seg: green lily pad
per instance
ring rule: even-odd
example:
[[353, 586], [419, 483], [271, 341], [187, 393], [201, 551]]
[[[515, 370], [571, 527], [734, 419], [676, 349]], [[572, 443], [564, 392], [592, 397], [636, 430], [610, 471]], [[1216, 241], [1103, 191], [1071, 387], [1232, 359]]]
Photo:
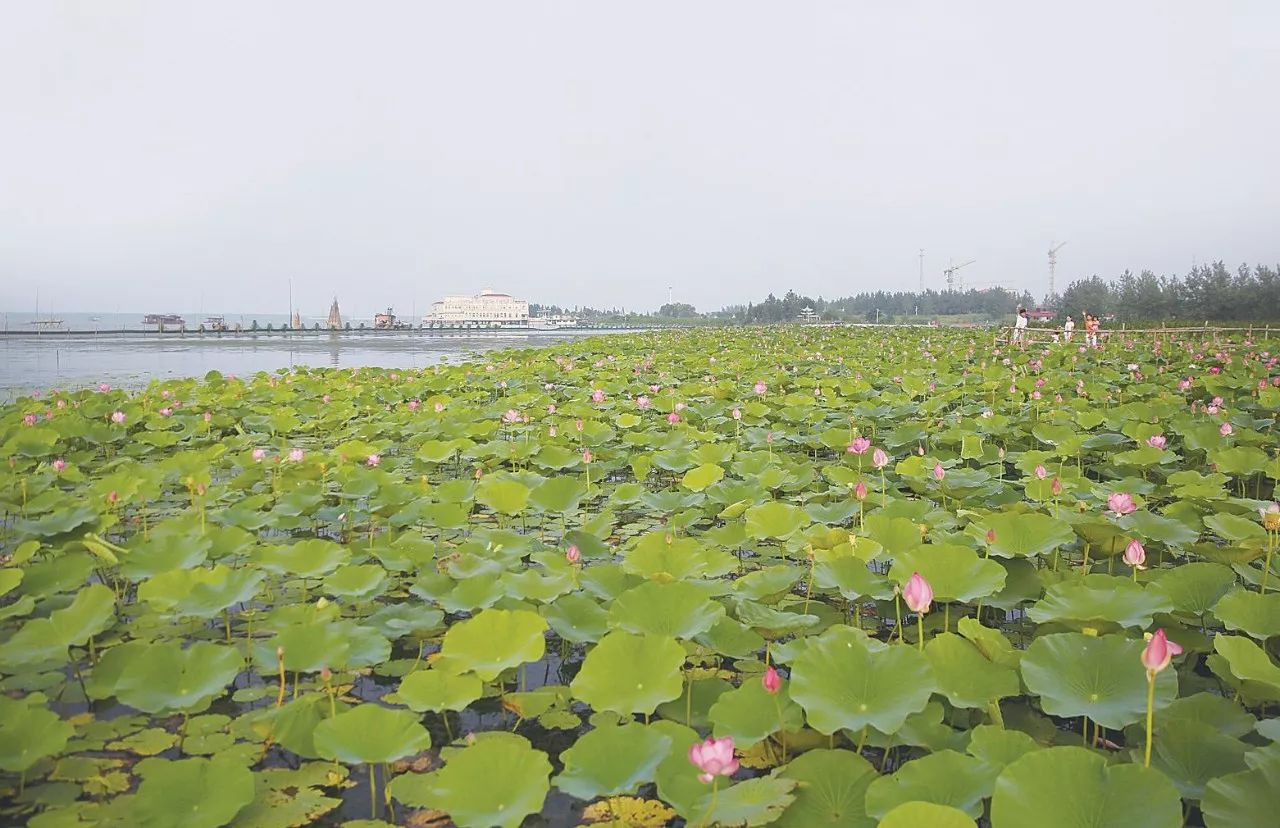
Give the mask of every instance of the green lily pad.
[[971, 548], [952, 544], [929, 544], [898, 555], [890, 572], [890, 578], [902, 585], [917, 571], [929, 582], [937, 601], [972, 601], [995, 593], [1004, 587], [1006, 572], [996, 561], [982, 558]]
[[1122, 627], [1150, 627], [1155, 613], [1172, 611], [1173, 603], [1163, 592], [1142, 587], [1129, 579], [1101, 574], [1094, 574], [1062, 581], [1049, 587], [1044, 597], [1027, 611], [1028, 618], [1040, 624], [1053, 622], [1070, 623], [1077, 626], [1099, 626], [1107, 622]]
[[685, 473], [681, 481], [683, 487], [696, 492], [701, 492], [720, 481], [724, 476], [724, 471], [721, 466], [713, 464], [704, 464], [691, 469]]
[[940, 692], [956, 707], [985, 708], [992, 700], [1019, 695], [1021, 688], [1017, 672], [1012, 667], [992, 662], [973, 643], [954, 633], [942, 633], [927, 641], [925, 654], [933, 668]]
[[574, 696], [597, 710], [608, 710], [623, 714], [641, 713], [650, 714], [661, 703], [676, 698], [684, 690], [681, 669], [685, 660], [685, 650], [672, 638], [649, 635], [637, 635], [621, 631], [613, 631], [604, 636], [587, 655], [580, 670], [571, 685]]
[[866, 759], [850, 751], [821, 748], [805, 752], [774, 773], [796, 781], [795, 800], [784, 812], [776, 824], [782, 828], [807, 828], [820, 825], [841, 826], [845, 828], [875, 828], [876, 820], [867, 814], [865, 802], [867, 788], [878, 776], [876, 770]]
[[1050, 554], [1054, 549], [1074, 542], [1075, 535], [1069, 524], [1051, 516], [1039, 513], [1008, 513], [989, 514], [980, 522], [987, 530], [994, 531], [995, 539], [989, 546], [991, 554], [1007, 558]]
[[778, 501], [771, 501], [747, 509], [745, 515], [748, 534], [755, 538], [770, 538], [785, 539], [801, 529], [808, 521], [808, 517], [800, 507]]
[[1243, 631], [1252, 637], [1261, 640], [1280, 634], [1280, 593], [1263, 594], [1240, 589], [1226, 594], [1213, 609], [1214, 613], [1227, 629]]
[[970, 740], [966, 752], [998, 771], [1027, 753], [1040, 749], [1041, 745], [1029, 734], [992, 725], [979, 725], [970, 731]]
[[1054, 747], [1029, 753], [1007, 766], [997, 779], [991, 803], [992, 828], [1032, 825], [1042, 828], [1166, 828], [1182, 825], [1182, 807], [1178, 791], [1170, 781], [1158, 771], [1129, 764], [1109, 766], [1105, 757], [1078, 747]]
[[688, 639], [707, 631], [726, 614], [723, 605], [708, 597], [706, 590], [692, 583], [682, 581], [667, 583], [648, 581], [623, 593], [616, 598], [608, 614], [609, 627], [633, 632]]
[[[1185, 799], [1200, 800], [1205, 794], [1206, 785], [1218, 776], [1247, 769], [1244, 756], [1249, 747], [1239, 740], [1221, 733], [1211, 725], [1202, 722], [1176, 719], [1165, 721], [1158, 717], [1153, 741], [1152, 766], [1161, 771], [1173, 781]], [[1139, 752], [1135, 747], [1135, 762]]]
[[197, 642], [185, 648], [179, 642], [173, 641], [151, 644], [135, 640], [108, 650], [94, 669], [88, 687], [91, 698], [103, 698], [113, 695], [121, 702], [146, 713], [202, 712], [217, 698], [221, 696], [243, 667], [243, 660], [238, 650], [232, 647], [208, 642]]
[[937, 687], [931, 666], [923, 654], [907, 646], [886, 646], [867, 638], [865, 634], [846, 626], [838, 625], [823, 633], [794, 661], [790, 686], [791, 697], [804, 708], [810, 726], [821, 733], [829, 735], [842, 728], [857, 732], [869, 726], [889, 735], [896, 732], [910, 714], [922, 710]]
[[55, 713], [37, 704], [35, 696], [24, 700], [12, 700], [0, 695], [0, 770], [16, 773], [24, 773], [42, 759], [56, 755], [64, 749], [75, 730], [72, 724], [63, 720]]
[[443, 750], [444, 768], [429, 774], [408, 773], [397, 777], [391, 782], [390, 791], [395, 798], [411, 806], [439, 809], [446, 812], [459, 828], [517, 828], [528, 815], [540, 811], [550, 787], [549, 780], [552, 768], [545, 754], [532, 748], [527, 740], [514, 734], [497, 732], [485, 734], [470, 747]]
[[974, 757], [945, 749], [908, 762], [894, 774], [875, 779], [867, 789], [866, 810], [872, 816], [882, 818], [899, 805], [913, 801], [925, 801], [956, 808], [967, 813], [972, 820], [981, 816], [984, 810], [983, 800], [991, 795], [998, 772], [981, 760]]
[[314, 742], [317, 753], [322, 757], [349, 764], [390, 762], [429, 748], [431, 743], [429, 733], [420, 724], [418, 716], [408, 711], [393, 709], [370, 703], [365, 703], [320, 722], [314, 730]]
[[597, 728], [586, 733], [560, 756], [565, 770], [553, 780], [556, 787], [568, 794], [584, 800], [590, 800], [596, 797], [635, 793], [641, 785], [652, 781], [658, 765], [670, 752], [673, 737], [635, 722], [621, 726]]
[[[1039, 696], [1044, 712], [1058, 716], [1086, 716], [1104, 727], [1119, 729], [1145, 718], [1147, 699], [1147, 677], [1141, 659], [1144, 643], [1117, 635], [1093, 636], [1076, 633], [1059, 633], [1042, 636], [1033, 641], [1022, 660], [1022, 676], [1029, 691]], [[1169, 704], [1177, 693], [1177, 681], [1173, 670], [1164, 670], [1156, 676], [1155, 705], [1157, 710]]]
[[[1280, 669], [1270, 659], [1265, 651], [1254, 642], [1243, 636], [1218, 635], [1214, 639], [1214, 649], [1225, 661], [1231, 676], [1241, 682], [1244, 692], [1252, 698], [1268, 700], [1280, 700]], [[1211, 658], [1210, 667], [1215, 666]]]
[[1168, 597], [1174, 610], [1200, 616], [1210, 611], [1235, 583], [1235, 575], [1229, 567], [1217, 563], [1203, 562], [1192, 562], [1167, 570], [1158, 570], [1159, 578], [1148, 588], [1162, 593]]
[[974, 820], [963, 811], [952, 807], [923, 801], [914, 801], [901, 804], [886, 814], [879, 824], [879, 828], [946, 828], [973, 828]]
[[252, 600], [265, 577], [263, 573], [247, 569], [231, 569], [221, 563], [211, 568], [182, 569], [162, 572], [147, 579], [138, 585], [138, 598], [161, 611], [199, 618], [212, 618], [233, 605]]
[[498, 512], [508, 515], [516, 515], [525, 510], [532, 490], [518, 481], [491, 476], [485, 476], [477, 486], [475, 496], [476, 501]]
[[779, 776], [750, 779], [719, 791], [714, 798], [711, 793], [704, 794], [694, 806], [695, 813], [706, 814], [707, 824], [759, 826], [767, 825], [777, 820], [794, 801], [793, 791], [798, 786], [795, 780]]
[[1271, 826], [1280, 810], [1280, 758], [1273, 758], [1248, 770], [1223, 775], [1207, 783], [1201, 806], [1207, 828], [1237, 828]]
[[730, 735], [739, 749], [746, 749], [779, 731], [797, 731], [804, 725], [804, 712], [790, 699], [786, 681], [776, 694], [769, 694], [758, 678], [751, 678], [735, 689], [720, 695], [709, 711], [709, 718], [714, 726], [714, 734], [718, 739]]
[[473, 672], [484, 681], [492, 681], [505, 670], [542, 658], [545, 652], [545, 633], [548, 628], [547, 622], [536, 613], [525, 610], [484, 609], [471, 618], [453, 625], [444, 636], [441, 649], [441, 659], [437, 667], [454, 672]]
[[68, 656], [68, 648], [85, 644], [89, 638], [103, 631], [114, 616], [116, 598], [111, 589], [101, 584], [91, 584], [80, 590], [73, 602], [64, 609], [56, 610], [47, 618], [40, 618], [29, 621], [7, 641], [0, 646], [0, 666], [14, 666], [38, 663], [55, 659], [65, 661]]
[[217, 828], [228, 824], [254, 797], [254, 775], [246, 768], [230, 759], [211, 759], [196, 758], [177, 760], [147, 758], [137, 764], [135, 771], [143, 780], [129, 808], [132, 824], [143, 826], [171, 826], [179, 824], [193, 828]]
[[483, 684], [479, 677], [469, 673], [458, 675], [436, 669], [413, 671], [403, 678], [397, 692], [401, 701], [416, 711], [460, 711], [482, 696]]

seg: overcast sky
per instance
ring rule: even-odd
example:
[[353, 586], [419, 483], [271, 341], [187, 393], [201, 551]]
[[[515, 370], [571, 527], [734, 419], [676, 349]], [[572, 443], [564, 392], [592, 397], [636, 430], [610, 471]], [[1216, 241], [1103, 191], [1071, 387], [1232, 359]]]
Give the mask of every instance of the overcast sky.
[[790, 289], [831, 298], [874, 288], [915, 289], [922, 247], [928, 285], [941, 288], [946, 261], [978, 260], [963, 271], [969, 282], [1046, 291], [1048, 244], [1063, 240], [1058, 280], [1144, 268], [1182, 273], [1195, 261], [1278, 262], [1280, 231], [1280, 2], [1253, 2], [994, 2], [402, 2], [70, 2], [0, 1], [0, 310], [30, 310], [36, 293], [59, 310], [284, 312], [289, 280], [303, 314], [323, 314], [335, 293], [349, 314], [386, 306], [422, 314], [438, 296], [493, 287], [539, 302], [654, 309], [668, 294], [708, 310]]

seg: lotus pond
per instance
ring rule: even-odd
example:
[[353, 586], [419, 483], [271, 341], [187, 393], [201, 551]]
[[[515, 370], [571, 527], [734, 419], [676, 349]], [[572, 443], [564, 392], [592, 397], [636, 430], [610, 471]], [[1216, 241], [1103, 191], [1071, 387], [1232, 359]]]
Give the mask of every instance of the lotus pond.
[[1111, 340], [1104, 349], [1003, 350], [984, 332], [790, 328], [650, 333], [491, 353], [463, 364], [412, 370], [315, 370], [157, 382], [135, 394], [105, 388], [23, 398], [0, 410], [0, 822], [50, 828], [69, 826], [533, 825], [970, 826], [1069, 828], [1274, 825], [1280, 809], [1280, 594], [1276, 569], [1280, 343], [1245, 336]]

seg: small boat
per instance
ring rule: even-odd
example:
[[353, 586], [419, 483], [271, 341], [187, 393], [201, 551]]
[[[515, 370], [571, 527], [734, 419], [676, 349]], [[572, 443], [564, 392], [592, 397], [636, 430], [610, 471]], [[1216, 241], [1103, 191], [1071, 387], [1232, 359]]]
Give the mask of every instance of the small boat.
[[230, 330], [224, 316], [210, 316], [202, 323], [202, 327], [208, 330], [216, 332], [224, 332]]
[[182, 327], [186, 324], [184, 318], [177, 314], [147, 314], [141, 324], [148, 325], [165, 326]]

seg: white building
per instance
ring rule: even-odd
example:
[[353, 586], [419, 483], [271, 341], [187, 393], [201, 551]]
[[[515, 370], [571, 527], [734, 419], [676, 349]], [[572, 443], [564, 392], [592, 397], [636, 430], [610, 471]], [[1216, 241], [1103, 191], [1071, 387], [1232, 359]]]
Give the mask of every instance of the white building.
[[431, 312], [423, 319], [426, 324], [436, 326], [461, 327], [527, 327], [529, 323], [529, 303], [506, 294], [487, 289], [475, 296], [448, 296], [433, 303]]

